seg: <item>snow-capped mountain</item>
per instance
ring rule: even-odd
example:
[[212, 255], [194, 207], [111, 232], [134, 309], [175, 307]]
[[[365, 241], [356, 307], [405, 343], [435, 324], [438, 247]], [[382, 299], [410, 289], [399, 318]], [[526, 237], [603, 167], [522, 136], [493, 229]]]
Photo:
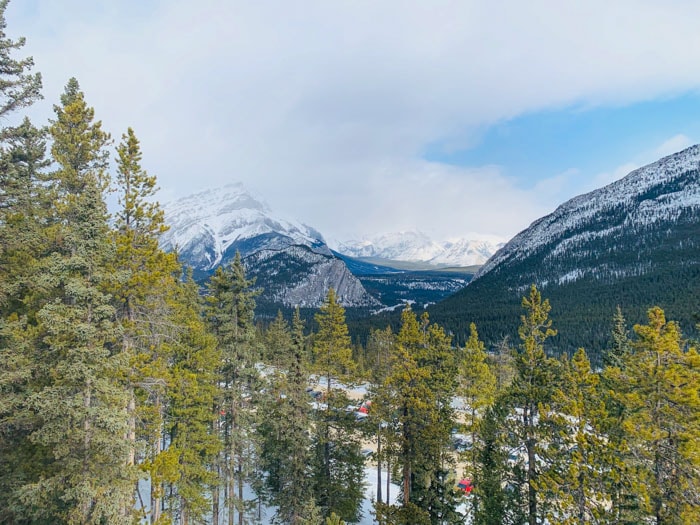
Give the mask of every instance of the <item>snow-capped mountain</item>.
[[181, 260], [196, 270], [198, 275], [205, 276], [217, 267], [230, 261], [239, 252], [250, 276], [256, 277], [256, 285], [263, 290], [258, 299], [259, 311], [266, 308], [274, 315], [278, 307], [320, 307], [330, 287], [334, 288], [342, 305], [348, 307], [375, 307], [380, 304], [364, 288], [359, 280], [349, 271], [344, 262], [333, 255], [320, 233], [310, 227], [278, 216], [264, 202], [254, 197], [240, 184], [232, 184], [220, 189], [206, 191], [186, 197], [164, 206], [165, 220], [171, 229], [163, 235], [161, 243], [165, 250], [177, 250]]
[[700, 285], [700, 144], [633, 171], [622, 179], [595, 191], [573, 198], [517, 235], [483, 265], [468, 286], [436, 307], [430, 316], [448, 328], [468, 318], [477, 323], [480, 333], [493, 342], [508, 334], [517, 340], [516, 329], [520, 312], [520, 300], [531, 284], [535, 283], [552, 305], [551, 315], [560, 334], [551, 344], [568, 351], [582, 345], [595, 350], [605, 347], [609, 338], [612, 317], [618, 304], [630, 323], [646, 322], [646, 309], [657, 304], [666, 310], [668, 318], [679, 321], [685, 333], [693, 333]]
[[182, 258], [195, 268], [201, 270], [210, 270], [231, 258], [238, 251], [244, 256], [263, 249], [281, 249], [294, 245], [304, 245], [325, 255], [331, 255], [321, 234], [312, 228], [286, 219], [274, 214], [268, 205], [248, 192], [240, 183], [228, 185], [219, 189], [201, 192], [164, 205], [165, 218], [171, 229], [163, 235], [161, 243], [166, 250], [178, 250]]
[[[600, 276], [613, 269], [609, 267], [601, 268], [598, 258], [590, 260], [588, 248], [592, 243], [629, 237], [630, 232], [656, 228], [661, 224], [673, 224], [683, 220], [688, 213], [695, 215], [700, 209], [700, 186], [698, 179], [698, 170], [700, 166], [700, 145], [696, 145], [631, 172], [627, 176], [600, 189], [574, 198], [559, 206], [553, 213], [538, 220], [525, 230], [517, 235], [492, 257], [475, 275], [473, 282], [495, 270], [541, 253], [543, 264], [556, 263], [563, 256], [581, 255], [580, 264], [575, 270], [556, 277], [561, 282], [578, 280], [587, 274]], [[643, 274], [645, 262], [639, 261], [630, 264], [626, 271]], [[700, 240], [696, 237], [688, 241], [694, 243]], [[625, 271], [618, 264], [617, 271]]]
[[483, 264], [502, 244], [497, 239], [479, 240], [460, 239], [451, 241], [434, 241], [424, 233], [413, 231], [407, 231], [380, 235], [372, 238], [337, 243], [336, 251], [350, 257], [365, 258], [377, 258], [398, 261], [421, 262], [439, 266], [470, 266]]

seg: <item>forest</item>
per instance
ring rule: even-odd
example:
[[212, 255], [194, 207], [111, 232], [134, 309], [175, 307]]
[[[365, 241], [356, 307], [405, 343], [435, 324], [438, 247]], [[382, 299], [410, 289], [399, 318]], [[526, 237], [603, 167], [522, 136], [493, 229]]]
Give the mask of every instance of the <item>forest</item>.
[[[0, 2], [0, 154], [0, 522], [8, 524], [257, 524], [261, 504], [275, 510], [271, 524], [326, 525], [357, 522], [360, 518], [366, 461], [376, 470], [378, 492], [372, 496], [374, 520], [382, 525], [493, 524], [695, 524], [700, 522], [700, 354], [658, 306], [649, 308], [647, 322], [630, 328], [619, 311], [613, 320], [612, 344], [602, 355], [603, 366], [592, 368], [584, 349], [553, 358], [546, 345], [556, 334], [549, 303], [533, 285], [523, 299], [517, 339], [486, 349], [473, 323], [464, 346], [456, 346], [444, 329], [408, 308], [402, 312], [400, 328], [373, 330], [362, 348], [350, 340], [344, 312], [331, 288], [311, 331], [298, 313], [264, 324], [255, 324], [255, 288], [239, 257], [200, 284], [172, 253], [161, 251], [158, 238], [168, 229], [156, 196], [157, 180], [142, 169], [143, 152], [134, 130], [127, 128], [116, 145], [95, 115], [77, 81], [70, 78], [49, 122], [37, 126], [21, 113], [41, 96], [41, 75], [32, 72], [32, 58], [18, 58], [24, 42], [5, 35], [5, 1]], [[350, 386], [363, 384], [365, 399], [348, 398]], [[109, 214], [107, 197], [116, 196], [117, 208]]]

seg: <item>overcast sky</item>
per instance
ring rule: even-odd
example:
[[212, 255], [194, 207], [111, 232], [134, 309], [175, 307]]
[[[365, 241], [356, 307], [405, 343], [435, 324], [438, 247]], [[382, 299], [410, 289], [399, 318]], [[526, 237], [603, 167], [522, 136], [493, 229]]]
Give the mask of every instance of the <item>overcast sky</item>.
[[211, 0], [12, 0], [6, 14], [10, 37], [26, 36], [25, 54], [32, 54], [43, 77], [45, 100], [30, 111], [34, 119], [46, 122], [68, 79], [75, 75], [104, 125], [117, 140], [130, 125], [142, 142], [145, 167], [160, 180], [161, 202], [238, 180], [263, 197], [274, 209], [320, 230], [326, 237], [342, 240], [401, 230], [421, 230], [437, 239], [484, 234], [510, 237], [569, 198], [617, 179], [632, 169], [695, 143], [700, 136], [700, 2], [679, 0], [495, 1], [385, 0], [251, 1]]

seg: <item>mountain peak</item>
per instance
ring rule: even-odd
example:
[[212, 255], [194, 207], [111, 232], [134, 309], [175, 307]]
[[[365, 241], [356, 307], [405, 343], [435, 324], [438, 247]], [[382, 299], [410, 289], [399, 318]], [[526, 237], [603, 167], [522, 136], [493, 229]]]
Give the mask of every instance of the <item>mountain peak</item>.
[[162, 236], [162, 246], [169, 250], [177, 249], [195, 269], [210, 270], [238, 251], [244, 256], [260, 249], [280, 249], [292, 245], [304, 245], [325, 254], [330, 254], [321, 235], [315, 230], [303, 224], [289, 220], [273, 213], [266, 203], [249, 192], [242, 183], [233, 183], [218, 189], [205, 190], [164, 205], [165, 218], [171, 229]]

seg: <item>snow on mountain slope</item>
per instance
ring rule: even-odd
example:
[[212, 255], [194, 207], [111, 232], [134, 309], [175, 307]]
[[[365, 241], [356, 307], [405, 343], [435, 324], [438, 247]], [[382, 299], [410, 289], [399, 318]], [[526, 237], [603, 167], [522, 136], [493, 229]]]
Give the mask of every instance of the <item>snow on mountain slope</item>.
[[[695, 180], [700, 164], [700, 145], [696, 145], [629, 173], [624, 178], [592, 192], [574, 198], [561, 205], [551, 214], [536, 221], [528, 228], [517, 235], [493, 256], [477, 273], [472, 282], [503, 266], [510, 266], [531, 256], [539, 251], [544, 251], [542, 263], [550, 263], [565, 254], [570, 257], [578, 247], [585, 247], [595, 240], [622, 238], [631, 232], [661, 224], [673, 225], [681, 215], [689, 210], [700, 208], [700, 187]], [[577, 279], [585, 273], [581, 268], [558, 277], [559, 281], [568, 282]]]
[[177, 249], [183, 258], [193, 267], [203, 270], [210, 270], [232, 255], [237, 250], [246, 255], [261, 249], [280, 249], [293, 245], [305, 245], [320, 253], [331, 255], [320, 233], [305, 225], [276, 216], [265, 203], [254, 197], [240, 184], [232, 184], [219, 189], [201, 192], [164, 205], [166, 223], [170, 225], [170, 230], [164, 234], [161, 243], [165, 250]]
[[496, 238], [478, 240], [460, 239], [452, 241], [436, 242], [422, 232], [409, 231], [381, 235], [367, 239], [337, 243], [336, 251], [351, 257], [369, 257], [412, 262], [425, 262], [440, 266], [469, 266], [483, 264], [502, 244]]

